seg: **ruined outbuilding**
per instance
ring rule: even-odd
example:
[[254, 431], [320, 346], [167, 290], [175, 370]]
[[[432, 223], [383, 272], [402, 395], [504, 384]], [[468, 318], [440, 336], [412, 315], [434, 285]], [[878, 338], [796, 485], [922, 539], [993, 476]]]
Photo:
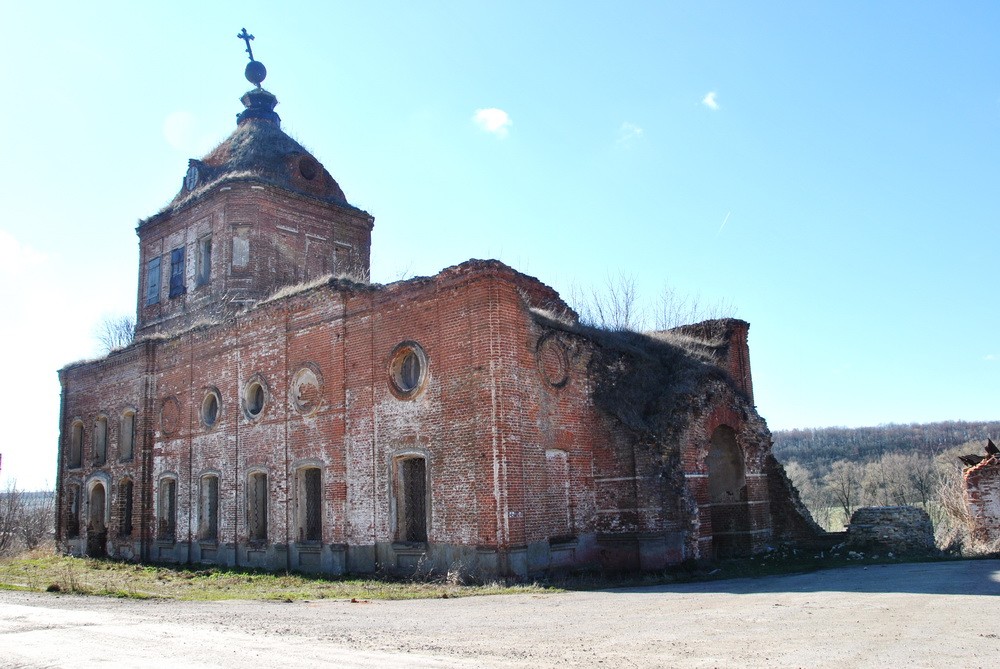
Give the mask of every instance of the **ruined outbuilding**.
[[988, 439], [984, 455], [973, 454], [959, 457], [966, 466], [963, 472], [963, 479], [965, 498], [968, 507], [973, 539], [983, 544], [996, 546], [1000, 544], [1000, 449]]
[[58, 544], [66, 552], [133, 560], [231, 565], [331, 573], [465, 569], [486, 574], [519, 575], [560, 568], [658, 569], [686, 559], [748, 555], [774, 541], [814, 531], [781, 467], [772, 457], [770, 432], [754, 407], [746, 322], [726, 318], [647, 335], [585, 328], [554, 289], [497, 261], [471, 260], [424, 277], [382, 285], [368, 283], [372, 216], [349, 203], [338, 183], [315, 157], [281, 130], [274, 95], [262, 89], [247, 92], [235, 132], [201, 160], [191, 160], [180, 191], [162, 211], [140, 222], [136, 340], [102, 359], [69, 365], [59, 372], [62, 389], [58, 482]]

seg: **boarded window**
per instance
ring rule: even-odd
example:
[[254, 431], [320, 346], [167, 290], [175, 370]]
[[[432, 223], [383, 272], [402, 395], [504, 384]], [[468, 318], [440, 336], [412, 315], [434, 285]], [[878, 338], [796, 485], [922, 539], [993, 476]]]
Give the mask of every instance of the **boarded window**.
[[198, 246], [197, 269], [196, 283], [199, 287], [209, 282], [211, 275], [211, 267], [212, 241], [211, 236], [200, 238]]
[[159, 256], [148, 261], [147, 266], [146, 299], [146, 304], [150, 305], [159, 303], [159, 299], [161, 287], [161, 260]]
[[254, 473], [249, 476], [247, 490], [247, 516], [248, 536], [250, 541], [262, 543], [267, 541], [267, 507], [268, 503], [267, 478], [266, 473]]
[[246, 228], [239, 228], [235, 230], [232, 242], [232, 267], [235, 269], [242, 269], [248, 266], [250, 251], [250, 243], [248, 238], [249, 230]]
[[128, 411], [122, 415], [120, 422], [119, 437], [119, 458], [123, 461], [129, 461], [133, 459], [133, 454], [135, 431], [135, 416], [134, 412]]
[[158, 525], [157, 538], [162, 541], [174, 541], [176, 534], [176, 480], [169, 478], [160, 480], [158, 506]]
[[322, 503], [321, 470], [317, 468], [306, 468], [299, 470], [297, 503], [298, 511], [298, 535], [299, 541], [320, 541], [322, 537]]
[[201, 477], [201, 484], [199, 510], [199, 520], [198, 539], [202, 541], [215, 541], [218, 537], [218, 477], [213, 475]]
[[176, 297], [185, 293], [184, 274], [184, 247], [171, 250], [171, 264], [169, 294], [170, 299]]
[[93, 440], [93, 463], [98, 466], [102, 465], [106, 462], [107, 444], [107, 418], [101, 417], [96, 420], [94, 429]]
[[76, 421], [71, 427], [69, 448], [67, 465], [72, 468], [80, 467], [82, 460], [83, 426], [82, 422]]
[[397, 540], [405, 542], [427, 542], [426, 463], [424, 458], [414, 457], [396, 460], [396, 470]]
[[79, 537], [80, 531], [80, 485], [73, 484], [68, 486], [65, 504], [66, 504], [66, 536], [69, 538], [75, 538]]
[[123, 537], [128, 537], [132, 535], [133, 529], [133, 482], [127, 479], [119, 483], [119, 494], [120, 516], [119, 534]]

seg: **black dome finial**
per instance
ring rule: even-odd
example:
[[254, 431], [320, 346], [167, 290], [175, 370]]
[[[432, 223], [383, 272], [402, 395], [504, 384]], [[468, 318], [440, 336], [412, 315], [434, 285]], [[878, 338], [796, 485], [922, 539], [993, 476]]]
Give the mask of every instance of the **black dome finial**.
[[248, 33], [244, 27], [236, 37], [246, 42], [246, 52], [248, 53], [250, 61], [246, 67], [245, 72], [245, 77], [258, 88], [261, 88], [261, 83], [266, 77], [267, 72], [265, 66], [261, 62], [254, 59], [250, 43], [254, 39], [253, 35]]

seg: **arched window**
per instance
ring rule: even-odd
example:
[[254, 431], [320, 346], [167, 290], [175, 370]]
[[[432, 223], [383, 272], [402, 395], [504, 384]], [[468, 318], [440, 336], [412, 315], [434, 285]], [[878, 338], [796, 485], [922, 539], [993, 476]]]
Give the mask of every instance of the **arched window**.
[[131, 461], [133, 457], [135, 434], [135, 412], [131, 410], [126, 410], [121, 416], [119, 434], [119, 457], [121, 461]]
[[201, 476], [200, 482], [198, 540], [203, 541], [216, 541], [218, 537], [218, 503], [219, 495], [218, 491], [219, 477], [213, 474]]
[[427, 509], [427, 471], [425, 458], [420, 456], [404, 456], [394, 460], [394, 475], [393, 480], [395, 492], [396, 518], [396, 540], [402, 542], [417, 543], [426, 542], [428, 534]]
[[107, 525], [106, 519], [107, 509], [107, 491], [104, 484], [100, 482], [95, 482], [90, 485], [88, 504], [87, 542], [87, 555], [91, 557], [104, 557], [106, 553]]
[[268, 535], [268, 478], [265, 472], [254, 472], [249, 475], [247, 489], [247, 519], [248, 537], [251, 542], [258, 543], [266, 543]]
[[299, 542], [311, 542], [322, 541], [322, 499], [321, 470], [317, 467], [303, 467], [297, 471], [297, 490], [296, 501], [298, 530], [297, 534]]
[[157, 525], [157, 540], [173, 542], [176, 538], [177, 482], [175, 478], [165, 477], [160, 480], [158, 488]]
[[104, 416], [99, 416], [95, 422], [93, 438], [93, 465], [100, 466], [105, 464], [107, 451], [107, 418]]
[[83, 436], [84, 427], [82, 421], [76, 420], [72, 425], [70, 429], [70, 434], [69, 449], [67, 457], [67, 466], [71, 468], [80, 468], [82, 461], [82, 449], [84, 434]]
[[715, 558], [727, 558], [747, 555], [751, 552], [750, 537], [750, 524], [743, 452], [738, 444], [735, 431], [729, 426], [721, 425], [712, 434], [706, 461], [708, 477], [708, 488], [711, 511], [712, 542]]

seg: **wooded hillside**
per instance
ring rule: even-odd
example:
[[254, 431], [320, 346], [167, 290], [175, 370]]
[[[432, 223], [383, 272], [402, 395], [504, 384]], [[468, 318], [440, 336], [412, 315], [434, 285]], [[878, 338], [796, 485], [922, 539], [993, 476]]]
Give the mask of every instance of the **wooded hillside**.
[[997, 441], [1000, 436], [1000, 421], [974, 422], [947, 421], [927, 424], [889, 424], [872, 427], [852, 428], [837, 427], [775, 431], [773, 452], [777, 459], [784, 464], [794, 461], [814, 472], [822, 472], [829, 469], [834, 461], [844, 460], [862, 463], [876, 460], [886, 453], [915, 453], [932, 456], [954, 447], [970, 442], [985, 442], [988, 437]]

